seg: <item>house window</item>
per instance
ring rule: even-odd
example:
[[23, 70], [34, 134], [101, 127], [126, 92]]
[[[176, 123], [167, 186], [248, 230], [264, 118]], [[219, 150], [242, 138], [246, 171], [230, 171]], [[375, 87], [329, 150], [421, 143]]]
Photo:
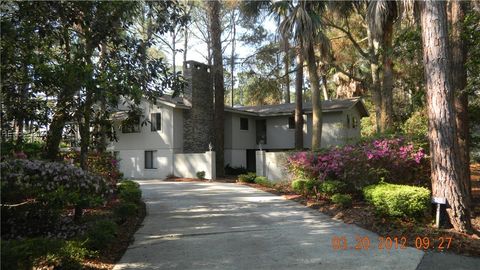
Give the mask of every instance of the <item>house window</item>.
[[122, 133], [140, 133], [140, 120], [139, 118], [133, 121], [125, 121], [122, 125]]
[[151, 131], [160, 131], [161, 129], [161, 113], [152, 113], [151, 116]]
[[145, 151], [145, 169], [156, 169], [155, 162], [156, 151]]
[[346, 127], [349, 128], [350, 128], [350, 117], [347, 113]]
[[248, 118], [240, 118], [240, 130], [248, 130]]
[[290, 116], [288, 119], [288, 128], [291, 129], [295, 129], [295, 120], [294, 116]]
[[352, 117], [352, 128], [356, 128], [357, 126], [357, 119], [354, 117]]

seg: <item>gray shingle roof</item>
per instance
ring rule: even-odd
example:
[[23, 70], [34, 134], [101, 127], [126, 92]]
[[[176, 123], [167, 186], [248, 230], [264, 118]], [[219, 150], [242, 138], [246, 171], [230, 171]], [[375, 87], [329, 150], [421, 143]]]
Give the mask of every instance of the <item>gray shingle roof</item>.
[[[274, 115], [285, 114], [289, 114], [295, 112], [295, 106], [294, 102], [289, 104], [266, 105], [258, 106], [250, 106], [236, 107], [233, 109], [241, 111], [256, 113], [262, 116]], [[362, 116], [368, 116], [368, 112], [360, 98], [353, 98], [349, 99], [341, 99], [322, 101], [322, 112], [330, 112], [341, 111], [352, 108], [354, 106], [359, 106], [359, 110]], [[312, 111], [312, 103], [303, 103], [303, 110], [308, 113]]]
[[[255, 106], [251, 106], [233, 107], [225, 106], [225, 111], [261, 116], [268, 116], [292, 114], [295, 110], [295, 103], [288, 104], [265, 105]], [[349, 99], [338, 99], [322, 101], [322, 112], [336, 112], [346, 110], [358, 105], [361, 116], [368, 116], [368, 111], [360, 98], [351, 98]], [[165, 94], [157, 100], [171, 105], [172, 106], [184, 109], [189, 109], [191, 105], [188, 100], [178, 97], [173, 98], [169, 95]], [[312, 110], [312, 103], [303, 103], [303, 109], [305, 113], [310, 113]]]

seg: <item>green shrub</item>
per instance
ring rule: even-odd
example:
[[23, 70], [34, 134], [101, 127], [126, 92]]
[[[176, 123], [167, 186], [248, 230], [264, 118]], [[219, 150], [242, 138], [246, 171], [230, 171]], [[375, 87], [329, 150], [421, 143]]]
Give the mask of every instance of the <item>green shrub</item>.
[[273, 183], [266, 178], [267, 177], [261, 176], [257, 176], [254, 181], [257, 184], [264, 186], [269, 187], [273, 186]]
[[203, 179], [201, 180], [205, 179], [205, 171], [200, 171], [196, 173], [196, 175], [198, 179]]
[[239, 175], [238, 177], [238, 181], [245, 183], [254, 183], [256, 177], [257, 177], [255, 173], [251, 172], [250, 173], [244, 174]]
[[118, 227], [116, 223], [108, 220], [103, 220], [98, 222], [88, 231], [87, 235], [88, 239], [87, 244], [90, 249], [95, 250], [100, 250], [104, 249], [110, 245], [115, 238]]
[[124, 188], [138, 188], [141, 186], [138, 183], [131, 180], [122, 180], [118, 185], [118, 189], [120, 190]]
[[119, 185], [118, 190], [119, 199], [125, 202], [129, 202], [132, 203], [137, 204], [140, 202], [142, 194], [138, 183], [128, 180], [124, 181], [122, 181]]
[[312, 194], [319, 190], [319, 188], [320, 182], [316, 179], [309, 179], [307, 180], [306, 180], [304, 188], [305, 188], [305, 190], [308, 194]]
[[14, 153], [23, 153], [27, 158], [31, 159], [35, 159], [39, 158], [44, 151], [43, 151], [45, 146], [44, 143], [38, 142], [25, 142], [19, 145], [14, 144], [16, 143], [10, 142], [3, 142], [2, 140], [0, 149], [1, 151], [1, 156], [4, 157], [8, 157], [15, 156]]
[[336, 193], [338, 194], [334, 194], [331, 198], [332, 202], [343, 207], [350, 207], [352, 203], [352, 199], [351, 195], [347, 194], [342, 194]]
[[322, 182], [319, 186], [319, 191], [323, 194], [327, 196], [331, 196], [337, 193], [342, 193], [346, 191], [346, 187], [347, 187], [346, 183], [336, 180], [329, 180]]
[[303, 179], [300, 179], [292, 181], [291, 186], [294, 192], [301, 194], [304, 194], [305, 192], [305, 187], [307, 180]]
[[1, 241], [1, 269], [10, 270], [39, 268], [46, 269], [82, 269], [81, 261], [88, 256], [92, 256], [94, 253], [87, 250], [82, 242], [74, 241], [67, 241], [58, 239], [36, 238], [20, 240]]
[[402, 127], [402, 131], [406, 134], [417, 137], [426, 137], [428, 132], [428, 119], [427, 115], [426, 110], [421, 110], [413, 113], [405, 122]]
[[128, 218], [136, 215], [138, 210], [138, 206], [136, 204], [129, 202], [121, 202], [114, 210], [114, 214], [117, 219], [121, 222], [123, 222]]
[[405, 216], [414, 218], [423, 216], [429, 208], [430, 204], [430, 191], [426, 188], [404, 185], [400, 185], [385, 183], [382, 183], [368, 186], [363, 189], [363, 193], [366, 200], [373, 205], [378, 212], [389, 216], [400, 217]]

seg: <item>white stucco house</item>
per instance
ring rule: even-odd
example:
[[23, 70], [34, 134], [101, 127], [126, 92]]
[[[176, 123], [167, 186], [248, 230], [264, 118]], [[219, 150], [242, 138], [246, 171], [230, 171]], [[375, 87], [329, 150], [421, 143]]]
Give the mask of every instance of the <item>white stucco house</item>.
[[[118, 124], [116, 129], [117, 141], [112, 143], [110, 147], [120, 159], [120, 169], [128, 178], [163, 178], [169, 175], [175, 175], [176, 171], [188, 168], [192, 171], [205, 171], [212, 170], [211, 164], [206, 166], [209, 151], [214, 139], [213, 124], [213, 91], [211, 85], [210, 68], [206, 65], [189, 60], [185, 65], [184, 75], [189, 85], [182, 97], [161, 96], [154, 105], [144, 99], [141, 104], [144, 119], [139, 119], [139, 124], [131, 126], [122, 125], [121, 122], [125, 107], [120, 106], [117, 114]], [[255, 151], [260, 148], [267, 151], [282, 151], [294, 149], [295, 122], [293, 117], [296, 104], [280, 104], [276, 105], [240, 107], [226, 107], [224, 117], [224, 163], [234, 167], [243, 167], [255, 171]], [[321, 146], [326, 147], [354, 142], [360, 138], [360, 119], [368, 115], [364, 103], [359, 98], [322, 101], [323, 121]], [[312, 118], [311, 104], [304, 103], [304, 147], [309, 148], [311, 144]], [[140, 122], [149, 123], [142, 126]]]

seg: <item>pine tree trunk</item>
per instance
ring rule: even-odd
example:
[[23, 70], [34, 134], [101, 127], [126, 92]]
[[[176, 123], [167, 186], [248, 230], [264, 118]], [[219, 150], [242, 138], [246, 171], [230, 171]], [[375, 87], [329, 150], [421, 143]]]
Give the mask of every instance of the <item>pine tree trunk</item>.
[[461, 160], [463, 167], [462, 173], [463, 173], [462, 179], [467, 193], [466, 197], [468, 205], [470, 205], [471, 199], [470, 159], [469, 152], [470, 152], [469, 141], [469, 128], [468, 105], [468, 95], [465, 90], [466, 84], [467, 84], [465, 67], [467, 48], [464, 41], [461, 36], [463, 28], [462, 26], [465, 16], [466, 3], [456, 0], [451, 3], [452, 28], [451, 38], [452, 42], [451, 46], [452, 62], [452, 85], [454, 89], [454, 93], [456, 114], [457, 136]]
[[472, 228], [469, 209], [465, 198], [466, 191], [461, 179], [462, 164], [456, 136], [456, 128], [453, 91], [450, 78], [451, 74], [449, 59], [448, 39], [446, 9], [446, 3], [442, 1], [428, 0], [420, 3], [423, 55], [425, 74], [426, 93], [429, 122], [429, 138], [432, 173], [432, 188], [433, 196], [447, 198], [447, 212], [454, 229], [460, 232], [471, 232]]
[[220, 4], [218, 0], [207, 1], [210, 20], [210, 27], [212, 48], [213, 60], [213, 74], [215, 93], [215, 139], [216, 161], [216, 168], [217, 176], [224, 176], [224, 91], [223, 64], [222, 57], [221, 38], [220, 11]]
[[312, 147], [312, 151], [316, 151], [320, 149], [321, 145], [322, 121], [322, 114], [320, 93], [319, 78], [317, 71], [315, 59], [315, 54], [312, 42], [306, 46], [308, 46], [307, 56], [308, 58], [308, 66], [312, 95]]
[[234, 107], [234, 80], [235, 60], [235, 48], [236, 30], [235, 11], [234, 9], [232, 12], [231, 25], [232, 23], [232, 31], [231, 46], [231, 64], [230, 68], [231, 78], [231, 107]]
[[290, 46], [288, 36], [286, 33], [282, 33], [284, 55], [285, 83], [285, 103], [290, 103], [290, 77], [289, 73], [290, 63], [290, 55], [289, 50], [290, 52]]
[[[295, 116], [295, 149], [300, 150], [304, 149], [303, 140], [303, 128], [304, 124], [303, 117], [303, 68], [304, 62], [302, 49], [297, 47], [297, 66], [295, 82], [295, 94], [296, 99]], [[302, 47], [301, 45], [298, 47]]]

